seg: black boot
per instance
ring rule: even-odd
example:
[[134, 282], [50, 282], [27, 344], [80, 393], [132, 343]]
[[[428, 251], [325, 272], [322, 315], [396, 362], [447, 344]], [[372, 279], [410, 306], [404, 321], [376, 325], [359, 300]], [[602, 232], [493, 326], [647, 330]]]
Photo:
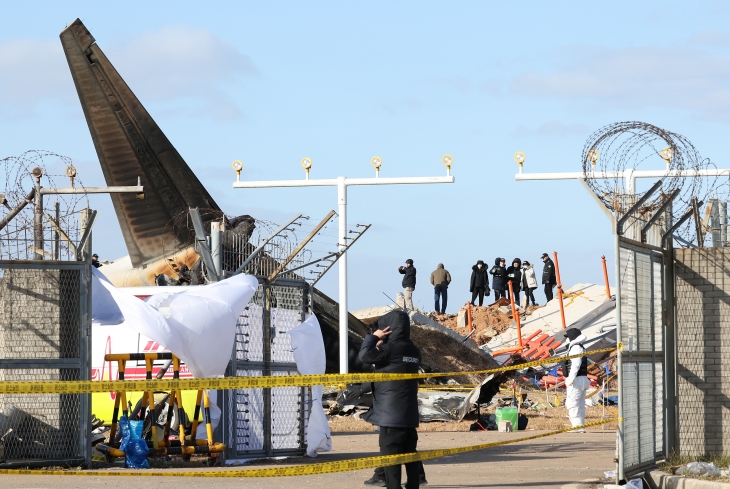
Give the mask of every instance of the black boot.
[[386, 487], [386, 483], [385, 478], [380, 476], [376, 473], [369, 479], [365, 481], [364, 482], [365, 485], [371, 486], [382, 487]]

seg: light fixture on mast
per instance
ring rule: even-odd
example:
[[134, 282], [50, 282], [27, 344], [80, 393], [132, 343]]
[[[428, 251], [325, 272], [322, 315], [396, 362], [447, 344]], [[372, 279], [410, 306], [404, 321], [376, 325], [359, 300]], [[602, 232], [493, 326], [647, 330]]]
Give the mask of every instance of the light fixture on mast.
[[310, 169], [312, 165], [312, 161], [311, 158], [306, 157], [301, 160], [300, 165], [305, 169], [306, 175], [306, 179], [309, 180], [309, 175]]
[[591, 169], [592, 173], [595, 173], [596, 164], [599, 157], [599, 153], [596, 149], [592, 149], [588, 152], [587, 156], [587, 160], [591, 162]]
[[236, 170], [237, 177], [237, 181], [240, 181], [240, 176], [243, 166], [241, 160], [234, 160], [232, 164], [232, 168], [235, 172]]
[[515, 153], [513, 157], [514, 161], [518, 163], [519, 167], [519, 173], [522, 173], [523, 168], [523, 164], [526, 159], [526, 156], [524, 152], [519, 151]]
[[442, 164], [446, 165], [447, 171], [447, 176], [450, 176], [450, 169], [454, 162], [454, 158], [451, 154], [447, 154], [442, 157]]
[[371, 159], [370, 163], [376, 170], [376, 178], [380, 177], [379, 176], [380, 167], [382, 166], [382, 158], [379, 156], [375, 156]]
[[76, 168], [72, 165], [71, 165], [66, 168], [65, 172], [66, 176], [68, 176], [70, 180], [70, 186], [74, 188], [74, 179], [77, 173]]
[[668, 170], [670, 166], [670, 162], [673, 156], [673, 152], [672, 148], [668, 147], [662, 150], [660, 154], [663, 159], [665, 160], [667, 167]]

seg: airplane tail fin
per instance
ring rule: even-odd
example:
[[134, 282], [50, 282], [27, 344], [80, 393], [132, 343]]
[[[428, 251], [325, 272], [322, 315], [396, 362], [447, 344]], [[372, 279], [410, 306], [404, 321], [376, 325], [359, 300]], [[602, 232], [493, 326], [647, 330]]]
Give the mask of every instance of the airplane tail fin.
[[193, 237], [181, 218], [190, 206], [200, 208], [206, 223], [222, 216], [221, 210], [186, 163], [107, 58], [83, 23], [78, 18], [61, 32], [60, 38], [100, 162], [107, 186], [136, 186], [138, 176], [145, 190], [144, 200], [139, 200], [132, 194], [110, 194], [132, 263], [136, 267], [193, 243]]

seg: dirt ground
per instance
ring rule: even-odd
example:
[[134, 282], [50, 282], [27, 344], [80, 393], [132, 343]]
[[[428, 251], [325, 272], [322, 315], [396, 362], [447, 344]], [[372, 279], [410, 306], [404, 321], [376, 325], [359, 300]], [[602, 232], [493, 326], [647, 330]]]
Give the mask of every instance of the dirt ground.
[[[616, 440], [615, 432], [590, 431], [586, 433], [568, 433], [444, 457], [423, 462], [429, 489], [519, 488], [592, 489], [604, 486], [601, 482], [604, 471], [615, 469], [613, 460]], [[182, 470], [195, 473], [197, 477], [129, 477], [14, 475], [0, 475], [0, 487], [31, 489], [75, 489], [79, 487], [99, 487], [119, 489], [179, 486], [194, 489], [210, 488], [219, 489], [242, 489], [365, 488], [362, 482], [372, 476], [372, 469], [298, 477], [260, 478], [242, 478], [234, 472], [242, 467], [204, 468], [198, 464]], [[333, 451], [321, 454], [317, 458], [297, 457], [271, 462], [248, 464], [246, 468], [261, 466], [282, 466], [336, 461], [379, 455], [378, 434], [369, 432], [361, 433], [332, 433]], [[500, 433], [484, 432], [419, 432], [418, 450], [423, 450], [458, 447], [519, 439], [541, 432]], [[224, 473], [226, 477], [201, 477], [215, 472]], [[141, 471], [115, 469], [128, 473]]]
[[[476, 330], [472, 337], [479, 346], [486, 344], [495, 336], [504, 332], [510, 328], [513, 322], [511, 309], [507, 314], [499, 310], [500, 307], [510, 307], [510, 302], [505, 299], [501, 299], [495, 303], [488, 306], [471, 306], [472, 314], [472, 321]], [[467, 327], [459, 328], [457, 325], [457, 318], [458, 314], [447, 314], [431, 313], [430, 317], [445, 326], [463, 335], [468, 334]], [[541, 306], [530, 306], [522, 316], [529, 315]], [[460, 312], [467, 308], [466, 305], [461, 308]]]
[[[538, 411], [523, 410], [519, 411], [528, 417], [528, 428], [526, 432], [544, 430], [551, 431], [566, 428], [570, 426], [567, 416], [567, 409], [561, 406]], [[375, 427], [365, 421], [356, 419], [352, 416], [345, 417], [333, 417], [329, 422], [330, 428], [333, 433], [375, 432]], [[435, 422], [421, 423], [418, 432], [469, 432], [470, 425], [476, 421], [476, 413], [471, 413], [460, 422], [451, 423], [443, 422]], [[603, 406], [594, 406], [586, 408], [586, 423], [618, 417], [616, 408], [606, 407], [604, 419]], [[601, 427], [591, 428], [597, 431], [616, 431], [618, 422], [610, 422]], [[482, 416], [494, 413], [495, 405], [481, 411]]]

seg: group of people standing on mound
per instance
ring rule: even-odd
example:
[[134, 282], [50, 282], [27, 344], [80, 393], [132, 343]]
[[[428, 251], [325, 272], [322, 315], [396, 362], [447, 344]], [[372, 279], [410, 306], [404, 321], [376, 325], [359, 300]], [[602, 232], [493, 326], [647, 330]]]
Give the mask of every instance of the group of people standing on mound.
[[[479, 307], [483, 305], [484, 296], [490, 296], [489, 275], [492, 275], [492, 288], [495, 293], [495, 302], [501, 298], [510, 299], [510, 282], [515, 304], [520, 305], [520, 291], [525, 292], [525, 302], [524, 307], [537, 304], [533, 291], [539, 287], [534, 267], [529, 261], [516, 258], [512, 261], [511, 265], [507, 267], [505, 258], [497, 257], [493, 267], [489, 269], [483, 260], [479, 260], [472, 268], [472, 273], [470, 283], [470, 291], [472, 295], [471, 305], [475, 305], [477, 298]], [[554, 262], [550, 258], [547, 253], [543, 253], [541, 258], [543, 262], [542, 281], [547, 302], [553, 299], [553, 289], [557, 284]]]
[[[524, 290], [525, 296], [524, 308], [531, 304], [538, 305], [533, 292], [539, 285], [534, 267], [530, 262], [515, 258], [510, 266], [506, 267], [506, 259], [497, 257], [493, 267], [489, 270], [483, 260], [479, 260], [472, 268], [472, 272], [470, 280], [471, 304], [475, 305], [477, 297], [479, 306], [483, 306], [484, 296], [490, 296], [492, 288], [495, 292], [494, 301], [504, 298], [510, 299], [509, 284], [510, 282], [516, 305], [520, 306], [520, 292]], [[448, 296], [448, 288], [451, 282], [451, 274], [445, 269], [443, 264], [439, 263], [437, 269], [433, 271], [430, 277], [431, 284], [434, 288], [434, 301], [435, 311], [444, 314], [446, 309]], [[416, 269], [413, 265], [413, 259], [407, 259], [405, 265], [398, 267], [399, 273], [403, 275], [402, 285], [404, 292], [405, 307], [410, 310], [414, 309], [412, 297], [416, 284]], [[543, 264], [541, 281], [544, 286], [544, 291], [547, 302], [553, 300], [553, 290], [557, 285], [554, 261], [544, 252], [541, 257]], [[492, 287], [489, 286], [489, 275], [492, 275]]]

